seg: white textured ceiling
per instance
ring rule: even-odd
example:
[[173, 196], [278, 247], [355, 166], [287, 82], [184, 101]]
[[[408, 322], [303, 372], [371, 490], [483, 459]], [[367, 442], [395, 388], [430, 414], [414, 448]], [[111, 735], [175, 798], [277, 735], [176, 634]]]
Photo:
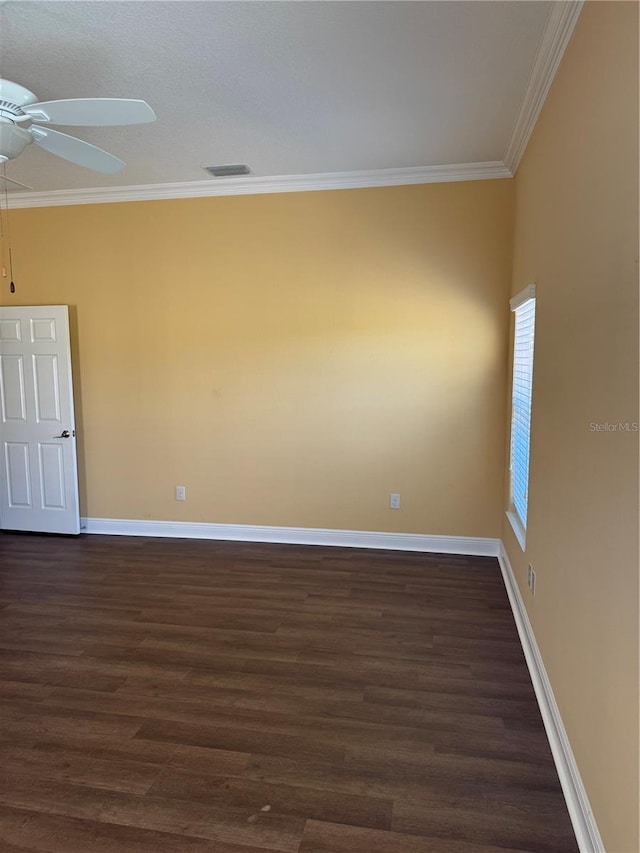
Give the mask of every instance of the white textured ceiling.
[[108, 178], [64, 162], [33, 145], [7, 166], [7, 175], [42, 191], [203, 180], [202, 164], [247, 163], [255, 176], [292, 175], [498, 161], [504, 157], [552, 2], [278, 2], [108, 2], [9, 2], [0, 5], [0, 75], [30, 88], [42, 100], [70, 97], [130, 97], [147, 99], [158, 115], [157, 123], [131, 127], [62, 129], [104, 148], [127, 162], [125, 170]]

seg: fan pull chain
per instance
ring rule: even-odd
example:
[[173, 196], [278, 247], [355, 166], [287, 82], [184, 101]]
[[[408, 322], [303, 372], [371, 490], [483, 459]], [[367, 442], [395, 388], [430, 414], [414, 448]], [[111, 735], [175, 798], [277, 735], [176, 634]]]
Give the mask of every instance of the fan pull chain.
[[[10, 282], [9, 287], [10, 293], [15, 293], [15, 284], [13, 280], [12, 252], [10, 226], [9, 208], [8, 201], [8, 190], [6, 176], [6, 164], [2, 163], [2, 172], [4, 180], [4, 188], [6, 219], [6, 237], [8, 245], [9, 271]], [[4, 244], [4, 229], [3, 225], [0, 204], [0, 239]], [[6, 279], [7, 275], [6, 265], [3, 258], [2, 271], [2, 277]]]
[[12, 249], [10, 244], [9, 249], [9, 256], [10, 278], [10, 282], [9, 289], [11, 293], [15, 293], [15, 284], [13, 280], [12, 254]]
[[[2, 264], [0, 272], [1, 272], [2, 278], [6, 278], [7, 276], [6, 268], [4, 260], [4, 244], [5, 240], [4, 233], [4, 228], [3, 207], [0, 202], [0, 252]], [[4, 175], [4, 166], [3, 164], [3, 177]], [[5, 205], [7, 200], [5, 198]]]

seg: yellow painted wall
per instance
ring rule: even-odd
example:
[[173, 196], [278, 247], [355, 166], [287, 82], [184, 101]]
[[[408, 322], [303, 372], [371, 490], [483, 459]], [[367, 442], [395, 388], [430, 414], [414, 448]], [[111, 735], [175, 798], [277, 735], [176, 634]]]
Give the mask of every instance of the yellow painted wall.
[[[405, 187], [16, 210], [10, 215], [17, 294], [2, 293], [2, 304], [68, 303], [71, 307], [80, 443], [81, 513], [87, 516], [337, 528], [496, 537], [501, 528], [508, 336], [507, 299], [510, 285], [514, 182], [506, 180]], [[402, 494], [401, 510], [388, 509], [389, 492]], [[186, 485], [186, 503], [174, 500], [174, 485]]]
[[[585, 6], [517, 175], [513, 293], [532, 282], [537, 283], [537, 304], [527, 553], [523, 554], [506, 520], [502, 533], [608, 853], [634, 853], [640, 849], [638, 833], [638, 570], [638, 432], [592, 431], [591, 423], [638, 422], [638, 4], [588, 2]], [[532, 563], [537, 573], [536, 597], [532, 598], [526, 586], [527, 563]]]

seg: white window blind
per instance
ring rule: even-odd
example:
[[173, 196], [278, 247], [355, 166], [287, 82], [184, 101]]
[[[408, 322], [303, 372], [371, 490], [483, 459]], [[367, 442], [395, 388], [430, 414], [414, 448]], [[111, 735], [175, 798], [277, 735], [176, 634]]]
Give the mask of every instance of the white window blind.
[[530, 285], [522, 294], [512, 300], [511, 305], [515, 315], [511, 434], [510, 465], [511, 493], [511, 508], [525, 531], [527, 523], [530, 440], [535, 318], [535, 289]]

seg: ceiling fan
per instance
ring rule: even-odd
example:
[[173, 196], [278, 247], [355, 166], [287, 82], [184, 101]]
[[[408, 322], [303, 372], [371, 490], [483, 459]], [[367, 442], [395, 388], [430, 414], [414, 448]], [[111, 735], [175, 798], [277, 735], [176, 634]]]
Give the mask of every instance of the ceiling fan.
[[34, 143], [53, 154], [83, 167], [106, 174], [114, 174], [126, 165], [123, 161], [96, 146], [77, 138], [53, 129], [48, 125], [101, 126], [128, 125], [156, 121], [156, 115], [150, 106], [143, 100], [112, 98], [94, 98], [68, 99], [38, 102], [36, 95], [22, 86], [8, 80], [0, 79], [0, 164], [20, 155], [28, 144]]

